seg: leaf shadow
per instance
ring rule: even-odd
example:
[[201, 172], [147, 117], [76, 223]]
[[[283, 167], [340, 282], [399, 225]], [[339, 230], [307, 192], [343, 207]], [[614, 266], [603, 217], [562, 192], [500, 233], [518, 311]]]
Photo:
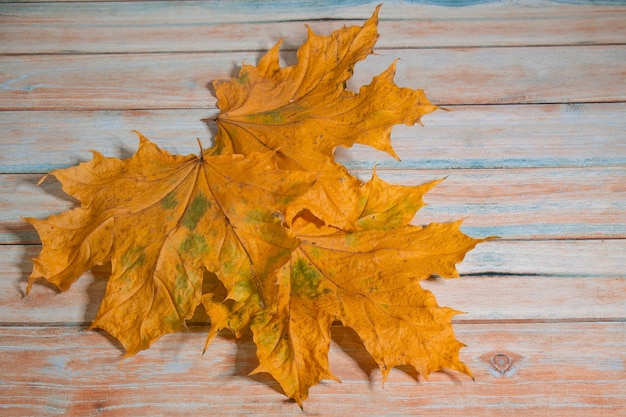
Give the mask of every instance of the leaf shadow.
[[345, 354], [347, 354], [359, 367], [367, 378], [370, 384], [374, 383], [373, 375], [379, 368], [377, 364], [367, 351], [361, 340], [355, 331], [350, 328], [334, 323], [331, 329], [331, 337], [335, 344], [339, 346]]
[[[82, 325], [85, 331], [96, 332], [107, 340], [111, 346], [118, 350], [122, 359], [126, 352], [122, 344], [114, 337], [105, 331], [97, 328], [93, 329], [89, 328], [96, 317], [100, 306], [105, 296], [107, 283], [111, 273], [111, 263], [101, 265], [96, 265], [90, 269], [90, 273], [92, 276], [90, 281], [85, 290], [88, 299], [83, 314], [83, 321]], [[88, 278], [83, 275], [78, 280]]]
[[[209, 132], [212, 142], [214, 142], [217, 135], [218, 129], [216, 119], [217, 116], [210, 117], [208, 116], [200, 120], [206, 125]], [[206, 86], [207, 89], [213, 97], [217, 98], [216, 90], [213, 81], [208, 82]]]
[[[38, 254], [39, 246], [31, 245], [22, 245], [22, 252], [19, 257], [18, 266], [19, 271], [20, 271], [18, 279], [14, 283], [15, 291], [20, 294], [22, 298], [26, 297], [25, 289], [27, 284], [28, 279], [33, 267], [32, 259]], [[48, 289], [59, 292], [57, 288], [51, 284], [42, 281], [38, 283], [42, 283]]]
[[99, 307], [105, 296], [107, 282], [111, 274], [111, 262], [101, 266], [97, 265], [92, 267], [91, 271], [93, 278], [87, 287], [88, 306], [85, 310], [83, 318], [84, 322], [90, 324], [96, 318]]
[[124, 360], [124, 356], [126, 353], [126, 351], [119, 341], [105, 331], [101, 329], [90, 329], [87, 327], [85, 331], [98, 333], [102, 337], [106, 339], [110, 344], [113, 347], [119, 352], [119, 358], [116, 358], [116, 361], [120, 360]]
[[117, 155], [114, 155], [120, 159], [127, 159], [133, 156], [136, 152], [135, 150], [131, 150], [125, 143], [118, 143], [117, 146]]
[[[377, 364], [367, 351], [357, 333], [351, 328], [341, 326], [338, 322], [332, 327], [332, 340], [352, 359], [357, 363], [359, 367], [368, 378], [370, 385], [381, 380], [374, 377], [374, 372], [378, 372], [379, 368]], [[428, 381], [412, 365], [401, 365], [393, 368], [389, 376], [390, 380], [393, 376], [393, 372], [402, 372], [418, 383], [422, 383]], [[462, 384], [464, 376], [462, 373], [446, 369], [442, 369], [437, 372], [440, 376], [445, 374], [445, 379], [458, 384]]]
[[[232, 369], [231, 376], [247, 378], [259, 383], [267, 386], [282, 396], [286, 395], [278, 383], [269, 373], [261, 373], [250, 375], [258, 365], [258, 360], [256, 356], [256, 346], [254, 343], [252, 333], [250, 329], [246, 329], [239, 339], [231, 332], [223, 329], [216, 337], [221, 339], [226, 340], [235, 345], [235, 355], [234, 368]], [[196, 333], [203, 333], [207, 335], [210, 328], [210, 319], [202, 305], [199, 305], [196, 309], [193, 316], [188, 322], [189, 331]], [[286, 398], [285, 401], [290, 403], [295, 401]]]
[[[50, 196], [63, 201], [72, 203], [76, 208], [80, 203], [73, 197], [67, 194], [62, 188], [61, 182], [51, 175], [45, 174], [36, 181], [28, 180], [23, 180], [22, 184], [40, 189]], [[81, 160], [76, 163], [85, 162]]]
[[254, 343], [251, 331], [247, 330], [242, 334], [240, 338], [236, 338], [231, 332], [221, 332], [219, 336], [228, 339], [234, 340], [236, 348], [236, 356], [235, 367], [232, 374], [234, 376], [246, 377], [254, 381], [265, 385], [282, 395], [286, 395], [283, 390], [270, 374], [264, 372], [250, 375], [258, 367], [258, 360], [256, 356], [256, 347]]
[[[288, 38], [283, 38], [280, 50], [280, 63], [282, 68], [289, 67], [298, 64], [297, 51], [301, 44], [292, 41]], [[262, 56], [265, 54], [263, 52]]]
[[[217, 98], [216, 90], [214, 84], [217, 81], [226, 81], [228, 80], [217, 79], [213, 79], [209, 81], [208, 81], [206, 85], [205, 86], [206, 88], [210, 93], [213, 97]], [[229, 75], [230, 78], [238, 78], [243, 65], [234, 63], [233, 64], [231, 71]]]
[[401, 366], [396, 366], [394, 369], [399, 371], [402, 372], [410, 377], [415, 381], [419, 383], [419, 382], [423, 382], [423, 378], [420, 377], [420, 375], [413, 366], [407, 365], [399, 365]]
[[[2, 228], [6, 230], [10, 236], [5, 243], [17, 246], [21, 246], [22, 251], [17, 262], [17, 266], [20, 272], [19, 277], [14, 284], [17, 291], [24, 297], [25, 293], [26, 284], [33, 267], [32, 261], [37, 255], [41, 246], [41, 242], [35, 228], [29, 223], [21, 218], [3, 224]], [[18, 188], [24, 186], [30, 189], [34, 188], [42, 190], [46, 194], [65, 203], [70, 203], [74, 207], [78, 206], [77, 200], [65, 193], [62, 189], [60, 182], [53, 178], [46, 178], [38, 186], [37, 184], [44, 176], [34, 178], [30, 176], [18, 180]], [[38, 281], [38, 283], [51, 290], [59, 292], [57, 288], [53, 285], [43, 281]], [[38, 210], [43, 209], [38, 206]]]
[[[22, 298], [27, 296], [25, 291], [30, 274], [33, 268], [33, 260], [39, 253], [41, 249], [41, 243], [38, 238], [32, 239], [28, 238], [24, 231], [26, 226], [34, 231], [34, 227], [25, 221], [25, 227], [8, 225], [6, 228], [18, 237], [18, 242], [16, 246], [21, 246], [22, 250], [18, 264], [20, 273], [18, 278], [14, 284], [16, 290]], [[111, 271], [111, 266], [110, 263], [102, 266], [95, 266], [91, 269], [92, 281], [87, 285], [86, 290], [88, 301], [82, 317], [82, 322], [78, 325], [86, 329], [95, 318], [97, 314], [98, 308], [104, 297], [107, 279], [110, 275]], [[43, 279], [36, 280], [35, 286], [43, 288], [47, 291], [57, 294], [63, 293], [57, 286]], [[114, 338], [107, 333], [98, 329], [94, 330], [102, 335], [124, 355], [125, 351], [121, 344]], [[51, 193], [56, 194], [60, 188], [58, 181], [54, 181], [55, 187], [49, 187], [48, 191], [55, 190]], [[66, 196], [61, 189], [60, 193], [64, 196]], [[86, 279], [84, 275], [78, 279]], [[67, 196], [69, 200], [72, 197]]]

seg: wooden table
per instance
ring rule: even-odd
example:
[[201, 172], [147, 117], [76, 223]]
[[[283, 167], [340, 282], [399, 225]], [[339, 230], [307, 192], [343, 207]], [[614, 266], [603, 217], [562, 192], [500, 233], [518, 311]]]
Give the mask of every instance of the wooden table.
[[[456, 373], [435, 373], [427, 383], [409, 368], [393, 369], [384, 388], [378, 371], [354, 332], [336, 325], [331, 348], [331, 369], [344, 383], [324, 382], [312, 389], [303, 415], [572, 416], [626, 416], [626, 6], [621, 2], [487, 2], [419, 1], [399, 0], [383, 5], [377, 54], [358, 64], [350, 87], [359, 88], [399, 56], [397, 84], [423, 89], [434, 102], [448, 108], [423, 118], [425, 127], [395, 127], [392, 140], [402, 162], [365, 147], [337, 150], [338, 158], [356, 175], [367, 180], [375, 163], [383, 180], [412, 185], [447, 175], [447, 179], [427, 195], [429, 206], [418, 214], [417, 223], [465, 218], [464, 231], [476, 237], [497, 235], [502, 238], [478, 246], [459, 267], [462, 279], [426, 281], [440, 303], [468, 312], [454, 320], [457, 337], [468, 345], [460, 354], [476, 375], [476, 382]], [[182, 154], [197, 153], [196, 136], [208, 144], [214, 134], [215, 101], [209, 82], [234, 76], [242, 62], [253, 63], [282, 37], [284, 64], [294, 63], [296, 49], [306, 38], [305, 22], [322, 35], [344, 25], [360, 24], [373, 13], [375, 2], [274, 0], [266, 2], [205, 1], [187, 2], [145, 1], [0, 3], [0, 416], [79, 416], [194, 415], [297, 416], [303, 414], [268, 375], [246, 376], [257, 364], [251, 337], [238, 340], [227, 334], [218, 337], [203, 358], [201, 352], [208, 326], [195, 320], [187, 332], [163, 337], [148, 350], [121, 362], [121, 346], [105, 334], [87, 330], [106, 288], [102, 271], [86, 274], [65, 294], [39, 284], [28, 297], [23, 297], [25, 282], [40, 247], [36, 233], [20, 216], [44, 217], [75, 206], [52, 178], [35, 187], [43, 173], [90, 159], [90, 148], [110, 156], [129, 157], [138, 144], [131, 130], [135, 128], [169, 151]]]

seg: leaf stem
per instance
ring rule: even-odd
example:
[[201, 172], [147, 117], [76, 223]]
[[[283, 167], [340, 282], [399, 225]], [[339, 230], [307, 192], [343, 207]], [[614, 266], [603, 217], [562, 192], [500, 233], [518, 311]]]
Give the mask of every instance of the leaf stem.
[[199, 137], [196, 138], [200, 149], [200, 160], [202, 163], [203, 159], [204, 153], [203, 147], [201, 141]]

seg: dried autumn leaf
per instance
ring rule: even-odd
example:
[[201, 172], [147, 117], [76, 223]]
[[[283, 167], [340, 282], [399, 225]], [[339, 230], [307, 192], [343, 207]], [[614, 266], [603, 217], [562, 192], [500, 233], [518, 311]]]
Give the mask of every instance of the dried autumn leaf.
[[455, 339], [451, 322], [456, 310], [438, 306], [432, 293], [421, 288], [420, 281], [432, 276], [457, 277], [456, 265], [480, 241], [461, 233], [460, 222], [416, 226], [409, 223], [424, 204], [422, 196], [440, 180], [416, 186], [391, 185], [378, 177], [375, 170], [370, 180], [364, 184], [334, 160], [335, 147], [362, 143], [396, 156], [390, 144], [390, 129], [397, 123], [413, 124], [435, 109], [421, 91], [398, 87], [393, 81], [394, 65], [355, 94], [345, 87], [356, 63], [370, 54], [377, 38], [377, 10], [363, 27], [343, 28], [326, 37], [309, 32], [308, 41], [298, 50], [298, 63], [282, 69], [278, 63], [279, 43], [255, 66], [245, 65], [236, 79], [214, 83], [220, 109], [215, 146], [199, 155], [179, 156], [168, 154], [140, 135], [139, 151], [126, 161], [95, 154], [92, 161], [51, 173], [61, 182], [65, 191], [79, 200], [81, 207], [44, 220], [28, 219], [39, 232], [43, 245], [29, 280], [27, 291], [41, 277], [65, 290], [90, 267], [111, 262], [112, 270], [106, 294], [92, 327], [102, 328], [120, 340], [129, 356], [146, 347], [162, 335], [180, 330], [200, 304], [212, 320], [206, 346], [221, 329], [229, 329], [239, 337], [245, 329], [252, 329], [259, 365], [254, 372], [268, 372], [279, 382], [286, 395], [302, 405], [311, 387], [323, 379], [339, 379], [331, 372], [328, 358], [331, 325], [336, 320], [355, 330], [386, 377], [394, 366], [411, 365], [424, 376], [444, 368], [472, 374], [458, 356], [462, 343]]
[[351, 76], [355, 65], [370, 54], [378, 37], [377, 27], [379, 6], [371, 18], [361, 27], [345, 27], [334, 32], [329, 36], [319, 36], [309, 29], [308, 40], [297, 50], [298, 63], [281, 69], [279, 62], [280, 41], [261, 59], [257, 66], [244, 65], [236, 79], [214, 82], [220, 113], [217, 118], [218, 131], [214, 153], [238, 153], [261, 152], [269, 149], [278, 151], [282, 168], [309, 170], [321, 174], [315, 186], [301, 204], [326, 223], [345, 229], [355, 230], [359, 182], [334, 162], [333, 154], [337, 146], [349, 147], [356, 143], [368, 145], [398, 158], [390, 143], [391, 128], [397, 124], [414, 125], [424, 115], [437, 109], [426, 97], [423, 91], [399, 87], [394, 83], [395, 62], [385, 71], [355, 93], [346, 88], [346, 83]]
[[402, 123], [412, 125], [424, 115], [438, 108], [429, 102], [423, 91], [398, 87], [394, 82], [395, 63], [356, 94], [346, 88], [346, 82], [352, 75], [355, 64], [370, 55], [378, 36], [377, 27], [379, 6], [371, 18], [361, 27], [345, 27], [334, 32], [329, 36], [319, 36], [309, 29], [308, 39], [297, 51], [298, 64], [283, 68], [279, 64], [280, 41], [261, 59], [257, 66], [243, 65], [238, 78], [214, 83], [220, 113], [217, 118], [218, 130], [216, 146], [220, 153], [243, 153], [277, 149], [289, 163], [295, 162], [298, 167], [318, 171], [319, 163], [331, 158], [336, 146], [350, 146], [356, 143], [369, 145], [397, 157], [390, 144], [391, 126]]
[[471, 376], [471, 372], [458, 356], [462, 343], [455, 338], [451, 321], [458, 311], [437, 305], [434, 295], [420, 286], [419, 281], [435, 275], [448, 278], [459, 277], [455, 265], [462, 261], [466, 253], [482, 240], [471, 238], [460, 231], [460, 221], [446, 224], [432, 224], [422, 227], [407, 224], [422, 204], [421, 196], [439, 181], [413, 187], [389, 185], [375, 175], [367, 184], [370, 198], [365, 201], [360, 221], [365, 227], [356, 232], [347, 232], [301, 219], [294, 229], [301, 243], [293, 252], [290, 262], [279, 271], [279, 309], [274, 313], [261, 313], [251, 323], [260, 364], [256, 372], [268, 372], [280, 383], [286, 394], [301, 404], [308, 397], [308, 389], [323, 379], [337, 379], [330, 371], [327, 358], [330, 344], [330, 326], [335, 319], [355, 330], [382, 371], [384, 381], [393, 366], [411, 365], [426, 378], [431, 372], [443, 369], [457, 370]]
[[37, 229], [43, 244], [42, 252], [34, 261], [34, 269], [29, 279], [27, 292], [37, 278], [44, 278], [64, 291], [84, 272], [94, 266], [111, 262], [112, 270], [104, 299], [91, 327], [103, 329], [121, 341], [129, 356], [146, 347], [163, 334], [179, 331], [201, 301], [204, 270], [214, 272], [228, 291], [228, 298], [241, 303], [251, 303], [260, 309], [276, 286], [267, 284], [268, 276], [284, 263], [298, 243], [293, 233], [281, 225], [279, 214], [286, 203], [304, 191], [311, 184], [311, 174], [292, 173], [277, 169], [274, 154], [207, 156], [174, 156], [158, 148], [141, 135], [139, 149], [134, 156], [124, 161], [114, 158], [106, 158], [95, 152], [92, 160], [74, 167], [52, 172], [66, 192], [81, 201], [80, 207], [45, 220], [27, 219]]
[[[303, 242], [292, 254], [291, 262], [278, 272], [279, 294], [277, 312], [261, 312], [251, 323], [260, 364], [255, 372], [269, 372], [281, 384], [286, 394], [301, 404], [311, 387], [323, 379], [337, 379], [330, 371], [327, 358], [330, 341], [330, 324], [337, 319], [356, 330], [386, 376], [393, 365], [410, 364], [426, 376], [432, 371], [446, 368], [472, 374], [457, 357], [461, 344], [453, 335], [451, 320], [457, 311], [437, 306], [433, 294], [422, 289], [418, 281], [433, 275], [457, 276], [455, 266], [479, 241], [460, 233], [459, 222], [422, 228], [408, 225], [423, 204], [422, 195], [440, 181], [413, 187], [390, 185], [375, 175], [364, 185], [335, 163], [333, 155], [336, 146], [350, 146], [355, 143], [367, 144], [397, 157], [389, 141], [390, 128], [397, 123], [415, 124], [423, 115], [436, 110], [420, 90], [401, 89], [393, 83], [395, 64], [356, 94], [345, 88], [355, 64], [370, 53], [377, 38], [377, 10], [362, 28], [343, 28], [324, 38], [309, 31], [309, 39], [298, 51], [298, 64], [284, 68], [279, 65], [279, 42], [256, 66], [244, 65], [238, 78], [214, 83], [221, 112], [217, 119], [216, 153], [245, 153], [265, 149], [278, 150], [282, 166], [314, 171], [320, 174], [314, 187], [287, 207], [286, 221]], [[367, 288], [367, 283], [375, 280], [377, 285]]]
[[433, 224], [423, 227], [409, 225], [394, 229], [392, 233], [381, 230], [366, 230], [350, 233], [340, 232], [327, 236], [315, 236], [309, 241], [303, 236], [298, 236], [303, 242], [292, 256], [292, 265], [295, 256], [297, 268], [305, 268], [309, 275], [318, 277], [308, 282], [323, 281], [326, 287], [333, 287], [339, 307], [338, 319], [345, 325], [355, 330], [383, 372], [385, 378], [392, 367], [400, 365], [412, 365], [421, 374], [427, 377], [431, 372], [445, 368], [457, 370], [472, 375], [458, 357], [459, 348], [463, 345], [454, 338], [451, 320], [456, 311], [438, 306], [433, 295], [419, 286], [419, 281], [437, 275], [448, 278], [458, 276], [455, 266], [479, 241], [463, 234], [459, 229], [460, 222], [445, 224]]

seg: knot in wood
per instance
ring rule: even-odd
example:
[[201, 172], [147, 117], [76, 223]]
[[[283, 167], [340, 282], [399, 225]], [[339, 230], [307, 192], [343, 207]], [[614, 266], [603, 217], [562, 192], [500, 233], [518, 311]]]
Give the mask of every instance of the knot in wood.
[[511, 368], [513, 361], [507, 354], [503, 353], [496, 353], [491, 359], [491, 363], [494, 368], [498, 372], [503, 375]]

